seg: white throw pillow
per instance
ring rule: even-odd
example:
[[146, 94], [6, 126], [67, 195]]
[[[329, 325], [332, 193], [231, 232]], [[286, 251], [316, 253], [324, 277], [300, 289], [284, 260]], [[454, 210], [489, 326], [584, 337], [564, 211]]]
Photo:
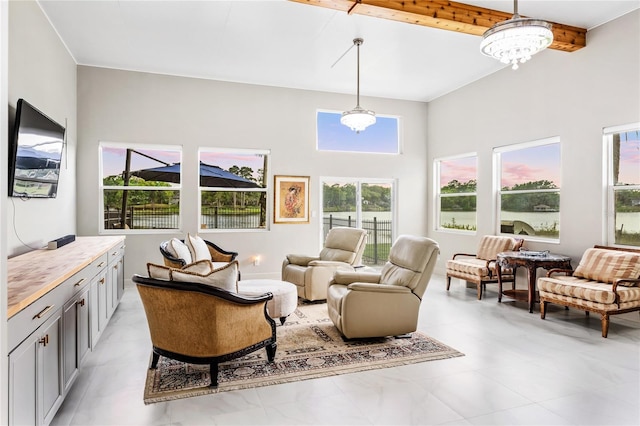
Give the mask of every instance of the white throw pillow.
[[147, 263], [147, 267], [148, 275], [151, 278], [163, 280], [167, 280], [171, 280], [170, 273], [171, 268], [163, 265], [159, 265], [151, 263]]
[[206, 284], [232, 292], [237, 293], [237, 282], [239, 265], [237, 261], [234, 261], [221, 268], [213, 270], [210, 274], [201, 274], [180, 270], [171, 270], [171, 279], [175, 281], [198, 283]]
[[206, 260], [201, 260], [187, 265], [182, 268], [173, 268], [163, 265], [159, 265], [151, 263], [147, 263], [148, 277], [163, 280], [171, 280], [171, 271], [178, 271], [194, 273], [204, 275], [210, 274], [214, 269], [213, 262]]
[[192, 258], [191, 253], [189, 249], [186, 244], [181, 241], [177, 238], [172, 238], [167, 246], [171, 247], [171, 252], [175, 253], [174, 257], [184, 260], [186, 265], [192, 263]]
[[194, 261], [201, 260], [212, 260], [211, 254], [205, 241], [201, 237], [197, 236], [192, 236], [188, 233], [185, 241], [190, 251], [191, 256]]

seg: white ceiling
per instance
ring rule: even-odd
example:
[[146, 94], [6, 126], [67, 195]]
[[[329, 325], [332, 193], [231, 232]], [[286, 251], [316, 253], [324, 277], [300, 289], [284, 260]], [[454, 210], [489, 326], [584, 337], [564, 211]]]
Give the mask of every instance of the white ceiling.
[[[421, 101], [429, 101], [505, 67], [497, 61], [483, 56], [479, 50], [481, 37], [363, 16], [282, 0], [234, 1], [133, 1], [129, 0], [73, 1], [39, 0], [41, 6], [78, 64], [273, 86], [356, 94], [356, 48], [331, 67], [351, 45], [355, 37], [365, 38], [361, 50], [361, 95]], [[640, 0], [562, 1], [520, 0], [518, 6], [520, 15], [591, 29], [640, 7]], [[460, 0], [465, 3], [513, 13], [513, 0], [482, 1]], [[548, 49], [538, 55], [572, 54]]]

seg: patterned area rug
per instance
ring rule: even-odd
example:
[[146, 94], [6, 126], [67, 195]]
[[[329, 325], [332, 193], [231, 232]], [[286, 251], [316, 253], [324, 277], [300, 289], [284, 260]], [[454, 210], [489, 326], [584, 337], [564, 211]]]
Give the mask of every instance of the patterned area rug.
[[145, 404], [235, 390], [283, 383], [414, 363], [463, 356], [463, 354], [419, 332], [413, 332], [411, 338], [385, 338], [345, 341], [328, 317], [325, 303], [305, 304], [301, 303], [293, 314], [289, 316], [284, 326], [277, 325], [277, 349], [274, 363], [268, 363], [265, 348], [248, 355], [219, 365], [219, 384], [217, 388], [209, 388], [209, 366], [184, 363], [161, 357], [156, 370], [148, 370], [144, 396]]

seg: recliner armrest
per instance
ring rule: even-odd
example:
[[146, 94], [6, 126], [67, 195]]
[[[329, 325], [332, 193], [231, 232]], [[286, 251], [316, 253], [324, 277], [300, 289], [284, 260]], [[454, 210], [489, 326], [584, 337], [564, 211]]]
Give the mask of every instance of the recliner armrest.
[[346, 271], [336, 271], [332, 280], [328, 285], [337, 284], [348, 285], [354, 283], [372, 283], [376, 284], [379, 283], [380, 277], [380, 273], [370, 272]]
[[288, 254], [286, 257], [289, 263], [301, 266], [308, 266], [309, 262], [316, 260], [320, 260], [318, 256], [311, 256], [296, 254]]
[[354, 291], [361, 291], [381, 293], [409, 293], [412, 291], [407, 287], [394, 285], [370, 283], [354, 282], [347, 286], [348, 289]]
[[308, 266], [321, 267], [344, 267], [349, 268], [349, 270], [353, 269], [352, 265], [349, 264], [349, 263], [337, 261], [315, 260], [313, 260], [308, 263]]

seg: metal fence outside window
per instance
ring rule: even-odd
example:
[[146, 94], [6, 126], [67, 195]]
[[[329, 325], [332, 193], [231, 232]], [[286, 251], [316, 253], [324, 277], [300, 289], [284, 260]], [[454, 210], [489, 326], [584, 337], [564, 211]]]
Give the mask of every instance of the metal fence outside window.
[[[382, 265], [387, 261], [392, 241], [392, 220], [379, 220], [375, 217], [371, 220], [362, 220], [362, 229], [367, 230], [367, 245], [364, 252], [362, 261], [366, 265]], [[347, 218], [338, 218], [328, 215], [323, 218], [323, 230], [325, 238], [331, 228], [339, 226], [352, 227], [356, 227], [356, 220], [350, 216]]]

